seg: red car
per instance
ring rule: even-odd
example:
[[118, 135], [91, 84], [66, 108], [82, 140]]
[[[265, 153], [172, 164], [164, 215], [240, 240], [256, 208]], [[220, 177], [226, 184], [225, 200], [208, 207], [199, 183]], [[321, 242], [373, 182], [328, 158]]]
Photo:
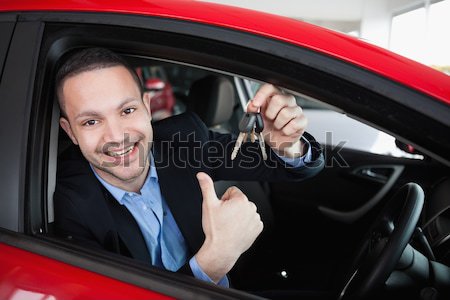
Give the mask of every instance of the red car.
[[[449, 299], [450, 284], [450, 77], [423, 65], [351, 37], [295, 20], [258, 12], [196, 1], [101, 1], [3, 0], [0, 5], [0, 99], [3, 108], [0, 112], [0, 137], [3, 141], [0, 176], [2, 196], [0, 203], [0, 299], [258, 299], [262, 297], [276, 299], [347, 299], [356, 298]], [[176, 101], [172, 113], [177, 114], [187, 110], [194, 110], [211, 129], [235, 133], [247, 102], [261, 82], [269, 82], [295, 95], [310, 121], [308, 127], [323, 143], [327, 166], [318, 176], [302, 182], [217, 182], [217, 188], [236, 184], [257, 204], [266, 227], [262, 236], [241, 258], [230, 273], [232, 288], [222, 288], [182, 275], [142, 265], [130, 258], [78, 246], [55, 235], [53, 201], [58, 155], [70, 142], [58, 126], [59, 111], [54, 92], [55, 71], [64, 56], [72, 50], [90, 46], [106, 47], [122, 55], [133, 67], [158, 66], [166, 73]], [[354, 139], [372, 139], [374, 144], [382, 140], [390, 143], [393, 150], [378, 152], [371, 147], [357, 149], [350, 146]], [[368, 128], [377, 135], [360, 135]], [[200, 90], [203, 97], [195, 97]]]
[[168, 81], [163, 68], [162, 67], [146, 66], [141, 66], [136, 68], [136, 72], [143, 83], [144, 92], [150, 94], [150, 104], [152, 116], [152, 121], [157, 121], [173, 115], [173, 112], [175, 103], [175, 99], [171, 85]]

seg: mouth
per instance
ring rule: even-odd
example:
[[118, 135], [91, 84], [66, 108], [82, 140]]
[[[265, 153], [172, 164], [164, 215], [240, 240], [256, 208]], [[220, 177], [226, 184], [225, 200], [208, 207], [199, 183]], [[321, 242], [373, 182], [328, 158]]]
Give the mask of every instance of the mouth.
[[107, 155], [116, 158], [123, 157], [129, 154], [135, 149], [136, 145], [137, 144], [134, 144], [124, 149], [122, 149], [114, 151], [111, 150], [106, 152]]

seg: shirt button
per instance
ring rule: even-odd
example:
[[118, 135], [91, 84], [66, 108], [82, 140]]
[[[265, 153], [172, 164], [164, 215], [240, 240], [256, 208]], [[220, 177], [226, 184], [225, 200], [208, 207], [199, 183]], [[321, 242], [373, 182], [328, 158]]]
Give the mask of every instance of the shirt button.
[[148, 208], [144, 203], [143, 208], [145, 210], [145, 212]]

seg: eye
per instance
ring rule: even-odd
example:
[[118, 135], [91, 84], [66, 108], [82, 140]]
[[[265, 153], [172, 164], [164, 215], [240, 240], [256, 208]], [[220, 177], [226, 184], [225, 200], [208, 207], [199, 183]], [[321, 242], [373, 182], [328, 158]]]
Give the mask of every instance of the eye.
[[97, 124], [99, 122], [96, 120], [88, 120], [83, 123], [81, 124], [84, 126], [92, 126]]
[[122, 115], [127, 115], [132, 113], [137, 109], [135, 108], [127, 108], [123, 110]]

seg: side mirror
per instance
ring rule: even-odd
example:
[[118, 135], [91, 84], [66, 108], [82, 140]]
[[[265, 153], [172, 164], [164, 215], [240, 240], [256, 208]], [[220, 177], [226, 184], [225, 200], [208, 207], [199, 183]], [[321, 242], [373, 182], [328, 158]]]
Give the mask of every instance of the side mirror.
[[397, 147], [407, 153], [412, 154], [416, 154], [423, 155], [423, 153], [422, 153], [413, 147], [413, 146], [400, 141], [397, 139], [395, 139], [395, 143]]

